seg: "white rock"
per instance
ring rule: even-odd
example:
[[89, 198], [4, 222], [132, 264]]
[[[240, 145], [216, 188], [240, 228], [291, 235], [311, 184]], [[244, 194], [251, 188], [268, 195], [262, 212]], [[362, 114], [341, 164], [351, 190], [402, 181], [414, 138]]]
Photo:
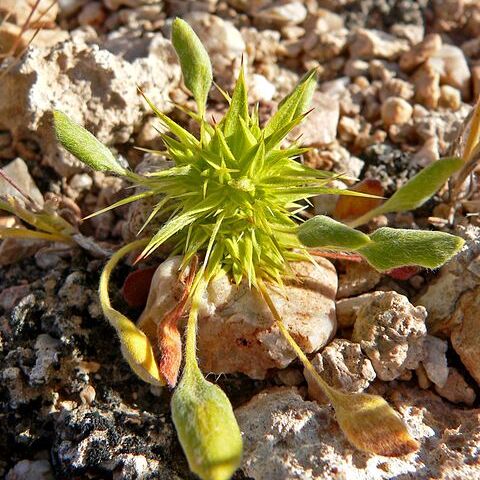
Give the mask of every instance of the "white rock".
[[317, 91], [314, 95], [310, 107], [314, 109], [301, 124], [293, 129], [288, 138], [294, 139], [301, 135], [301, 141], [303, 145], [310, 146], [319, 146], [326, 145], [333, 142], [336, 138], [338, 121], [339, 121], [340, 109], [338, 100]]
[[[359, 344], [351, 342], [347, 340], [337, 338], [324, 348], [321, 353], [316, 354], [312, 360], [312, 364], [323, 379], [331, 386], [347, 393], [356, 393], [364, 391], [376, 377], [375, 371], [370, 361], [362, 352]], [[328, 400], [308, 370], [304, 368], [304, 376], [308, 383], [309, 395], [311, 398], [326, 404]]]
[[408, 43], [404, 40], [379, 30], [370, 29], [359, 29], [354, 32], [349, 47], [351, 57], [366, 59], [381, 58], [391, 60], [395, 58], [408, 49]]
[[[43, 195], [41, 193], [30, 174], [27, 166], [21, 158], [17, 158], [6, 165], [2, 170], [21, 190], [32, 198], [39, 207], [43, 207], [44, 203]], [[24, 201], [23, 195], [15, 188], [13, 186], [0, 176], [0, 196], [12, 196], [17, 197]]]
[[448, 345], [446, 341], [430, 335], [427, 335], [424, 340], [424, 357], [422, 361], [425, 371], [429, 379], [435, 384], [440, 387], [443, 387], [447, 381], [449, 369], [448, 369], [446, 353], [448, 348]]
[[139, 84], [160, 110], [166, 111], [172, 108], [168, 95], [170, 88], [179, 84], [180, 71], [170, 43], [160, 35], [152, 35], [138, 40], [144, 47], [122, 52], [123, 58], [97, 46], [89, 46], [79, 40], [64, 42], [50, 49], [31, 48], [18, 64], [5, 74], [2, 80], [2, 94], [0, 98], [0, 114], [3, 128], [11, 132], [14, 144], [27, 139], [39, 145], [45, 163], [51, 166], [61, 175], [68, 176], [80, 168], [80, 163], [58, 145], [51, 122], [51, 110], [55, 108], [63, 111], [75, 121], [85, 126], [103, 142], [110, 144], [126, 143], [135, 129], [139, 126], [147, 108], [138, 95], [137, 86]]
[[472, 479], [480, 477], [480, 465], [474, 460], [480, 440], [479, 428], [480, 410], [456, 408], [430, 391], [423, 391], [400, 384], [388, 390], [388, 397], [403, 418], [412, 434], [422, 445], [418, 453], [396, 458], [389, 458], [362, 453], [349, 444], [334, 421], [333, 410], [328, 406], [306, 401], [292, 388], [278, 388], [260, 393], [249, 402], [235, 411], [244, 438], [244, 454], [241, 468], [246, 477], [256, 480], [385, 480], [414, 478], [420, 480], [439, 478], [439, 471], [443, 479]]
[[351, 328], [355, 323], [360, 308], [371, 303], [375, 298], [379, 298], [383, 296], [383, 290], [352, 297], [339, 299], [336, 303], [337, 323], [339, 328]]
[[388, 381], [398, 378], [408, 370], [414, 370], [423, 358], [423, 342], [426, 335], [425, 320], [427, 313], [424, 307], [413, 307], [406, 297], [392, 291], [374, 298], [371, 303], [363, 306], [359, 309], [353, 331], [352, 340], [359, 343], [364, 351], [371, 361], [378, 376], [381, 380]]
[[257, 12], [255, 19], [278, 27], [281, 26], [290, 24], [295, 25], [303, 22], [307, 15], [307, 10], [301, 1], [292, 1], [294, 2], [283, 3], [275, 5], [275, 1], [272, 6], [263, 9]]
[[[265, 303], [255, 291], [250, 290], [246, 282], [237, 287], [224, 275], [212, 281], [204, 294], [199, 311], [198, 354], [202, 369], [206, 372], [221, 373], [242, 372], [253, 378], [264, 378], [270, 368], [285, 368], [296, 357], [279, 331]], [[335, 332], [336, 324], [334, 300], [337, 284], [336, 272], [332, 264], [324, 259], [319, 259], [319, 269], [309, 263], [297, 263], [291, 265], [299, 277], [298, 282], [288, 282], [283, 292], [276, 289], [269, 289], [275, 305], [292, 335], [306, 353], [313, 353], [327, 343]], [[140, 325], [161, 321], [163, 315], [175, 305], [179, 294], [178, 271], [181, 257], [173, 257], [160, 265], [154, 276], [146, 307], [139, 321]]]
[[414, 46], [409, 50], [403, 53], [399, 62], [400, 68], [405, 71], [410, 72], [429, 58], [439, 51], [442, 45], [442, 40], [440, 35], [436, 34], [428, 34], [421, 42]]
[[346, 261], [345, 264], [344, 272], [339, 274], [339, 283], [338, 287], [337, 298], [343, 298], [350, 297], [365, 293], [374, 288], [379, 282], [381, 278], [381, 274], [371, 266], [364, 262], [359, 263]]
[[384, 124], [387, 128], [392, 125], [400, 125], [408, 122], [412, 116], [413, 110], [412, 106], [408, 102], [402, 98], [398, 97], [388, 97], [382, 104], [381, 108], [381, 112], [382, 120]]
[[54, 478], [52, 468], [47, 460], [21, 460], [8, 472], [5, 478], [7, 480], [53, 480]]
[[[30, 0], [2, 0], [0, 3], [0, 17], [8, 17], [8, 21], [23, 26], [32, 12], [32, 7], [37, 2]], [[52, 4], [51, 0], [39, 0], [38, 3], [29, 20], [30, 28], [47, 27], [51, 27], [58, 13], [59, 8], [57, 2]]]
[[49, 380], [50, 372], [54, 365], [58, 363], [60, 341], [47, 334], [40, 334], [37, 338], [35, 345], [36, 361], [34, 366], [29, 373], [30, 384], [35, 385], [39, 385], [47, 383]]
[[271, 101], [274, 96], [276, 92], [276, 87], [261, 74], [253, 74], [250, 82], [249, 95], [249, 101], [254, 102], [264, 101], [265, 102]]
[[433, 55], [430, 60], [440, 75], [441, 82], [456, 88], [461, 91], [463, 98], [468, 99], [470, 95], [470, 82], [471, 76], [469, 67], [462, 50], [456, 46], [450, 45], [443, 45], [438, 52]]

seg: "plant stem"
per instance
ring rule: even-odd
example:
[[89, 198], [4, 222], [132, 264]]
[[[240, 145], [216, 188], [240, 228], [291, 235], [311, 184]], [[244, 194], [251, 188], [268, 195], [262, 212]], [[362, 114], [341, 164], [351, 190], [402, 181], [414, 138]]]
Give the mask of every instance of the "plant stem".
[[198, 273], [194, 282], [194, 285], [192, 293], [192, 300], [186, 330], [185, 353], [185, 362], [184, 375], [189, 376], [201, 373], [198, 364], [196, 354], [196, 342], [197, 330], [198, 312], [202, 295], [205, 289], [206, 283], [203, 274], [202, 268]]

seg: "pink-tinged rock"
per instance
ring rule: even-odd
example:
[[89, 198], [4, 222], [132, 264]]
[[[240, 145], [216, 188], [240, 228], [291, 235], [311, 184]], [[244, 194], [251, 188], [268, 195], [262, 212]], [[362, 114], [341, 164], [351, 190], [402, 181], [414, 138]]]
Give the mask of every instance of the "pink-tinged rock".
[[[198, 355], [202, 370], [206, 373], [211, 372], [218, 374], [240, 372], [258, 379], [264, 378], [270, 369], [285, 368], [295, 359], [295, 355], [281, 334], [265, 303], [256, 291], [249, 288], [246, 282], [237, 287], [227, 276], [220, 276], [212, 281], [203, 296], [199, 311], [198, 328]], [[319, 267], [304, 262], [291, 264], [297, 275], [297, 280], [287, 280], [283, 291], [278, 288], [269, 289], [273, 301], [291, 334], [306, 353], [313, 353], [325, 345], [332, 337], [336, 331], [335, 298], [337, 286], [336, 270], [327, 259], [317, 258]], [[159, 322], [179, 299], [178, 269], [181, 261], [181, 257], [174, 257], [160, 264], [154, 276], [146, 308], [140, 320], [140, 324], [147, 325]]]

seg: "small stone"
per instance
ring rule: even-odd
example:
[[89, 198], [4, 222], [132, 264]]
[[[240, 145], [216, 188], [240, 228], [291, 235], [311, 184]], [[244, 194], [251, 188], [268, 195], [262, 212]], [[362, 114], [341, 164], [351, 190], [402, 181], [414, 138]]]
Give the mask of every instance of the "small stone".
[[344, 74], [349, 77], [352, 78], [360, 76], [365, 76], [368, 74], [369, 66], [368, 62], [358, 59], [349, 59], [345, 64], [344, 70]]
[[[41, 193], [30, 174], [26, 163], [21, 158], [17, 158], [5, 166], [2, 170], [20, 189], [32, 199], [39, 208], [43, 207], [44, 203], [43, 195]], [[26, 202], [22, 194], [2, 177], [0, 177], [0, 196], [6, 197], [11, 196], [18, 198], [23, 202]]]
[[416, 374], [419, 387], [423, 389], [429, 389], [432, 384], [426, 373], [425, 369], [422, 364], [419, 364], [419, 365], [415, 371]]
[[94, 401], [96, 396], [96, 392], [93, 386], [89, 385], [86, 385], [82, 390], [79, 395], [81, 400], [83, 404], [91, 405]]
[[341, 29], [344, 27], [344, 19], [339, 15], [331, 11], [324, 8], [318, 8], [315, 12], [308, 16], [307, 20], [305, 23], [306, 29], [309, 31], [314, 31], [318, 34], [326, 33]]
[[354, 326], [358, 312], [362, 307], [371, 303], [374, 299], [382, 297], [385, 293], [381, 291], [374, 292], [352, 297], [339, 299], [336, 303], [337, 321], [338, 328], [350, 328]]
[[20, 460], [7, 474], [4, 480], [52, 480], [55, 478], [51, 467], [47, 460]]
[[86, 278], [84, 273], [80, 271], [75, 271], [68, 275], [58, 293], [58, 297], [68, 305], [74, 307], [81, 308], [86, 306], [90, 299], [87, 289], [85, 288], [86, 284]]
[[412, 46], [419, 43], [423, 40], [424, 36], [424, 28], [422, 25], [406, 24], [396, 23], [391, 27], [390, 32], [397, 37], [406, 39]]
[[337, 299], [340, 299], [354, 296], [365, 293], [374, 288], [379, 282], [381, 278], [381, 274], [370, 266], [363, 262], [360, 263], [347, 261], [344, 263], [345, 267], [345, 271], [339, 274]]
[[433, 136], [425, 141], [423, 146], [413, 155], [412, 159], [412, 163], [422, 168], [429, 165], [435, 161], [440, 158], [438, 140], [436, 136]]
[[282, 3], [278, 5], [273, 4], [273, 5], [265, 8], [257, 12], [255, 16], [255, 20], [266, 25], [279, 27], [290, 24], [295, 25], [302, 23], [305, 19], [307, 15], [307, 10], [301, 1], [294, 1], [292, 2]]
[[[335, 339], [319, 353], [313, 358], [312, 363], [316, 370], [328, 385], [341, 390], [347, 393], [356, 393], [364, 391], [376, 377], [375, 372], [369, 359], [363, 354], [359, 344], [342, 339]], [[328, 399], [315, 381], [311, 373], [306, 369], [304, 369], [304, 375], [308, 385], [309, 396], [314, 399], [322, 403], [327, 403]]]
[[462, 98], [466, 99], [470, 99], [470, 89], [471, 73], [463, 52], [460, 48], [452, 45], [443, 45], [439, 51], [429, 59], [432, 65], [440, 75], [441, 84], [447, 84], [460, 90], [462, 94]]
[[387, 98], [392, 97], [400, 97], [406, 100], [411, 100], [414, 95], [414, 88], [412, 84], [403, 80], [397, 78], [393, 78], [386, 81], [381, 87], [379, 93], [380, 102], [384, 102]]
[[[477, 317], [475, 290], [480, 280], [480, 228], [471, 225], [467, 227], [460, 227], [454, 232], [466, 240], [464, 247], [456, 256], [454, 261], [449, 262], [441, 268], [436, 277], [428, 285], [425, 291], [416, 299], [415, 304], [425, 306], [428, 312], [427, 325], [431, 334], [436, 336], [449, 337], [452, 332], [452, 328], [456, 325], [456, 345], [460, 346], [467, 342], [467, 351], [470, 355], [473, 351], [468, 346], [469, 340], [475, 341], [472, 335], [475, 331], [474, 323]], [[459, 300], [465, 292], [465, 298], [461, 306], [457, 307]], [[475, 369], [475, 362], [480, 365], [479, 361], [472, 360], [472, 365]], [[464, 334], [462, 333], [464, 320], [466, 329]], [[468, 355], [462, 360], [468, 362]], [[480, 382], [480, 372], [476, 380]], [[466, 293], [472, 289], [472, 294]], [[472, 315], [471, 319], [467, 315]]]
[[102, 3], [95, 1], [86, 4], [82, 9], [78, 16], [78, 20], [80, 25], [84, 25], [101, 26], [106, 18], [106, 13], [103, 7]]
[[70, 183], [70, 187], [73, 189], [81, 192], [82, 191], [88, 190], [92, 187], [93, 183], [93, 181], [90, 175], [86, 173], [82, 174], [76, 174], [71, 178]]
[[[18, 55], [27, 46], [27, 42], [26, 35], [22, 35], [22, 31], [21, 26], [15, 24], [8, 21], [3, 20], [0, 24], [0, 53], [2, 56], [13, 55]], [[15, 50], [11, 49], [16, 46]]]
[[424, 356], [422, 363], [426, 374], [431, 381], [436, 385], [441, 388], [444, 386], [447, 381], [448, 375], [448, 369], [446, 353], [447, 351], [448, 345], [446, 341], [430, 335], [426, 335], [424, 342]]
[[306, 121], [293, 129], [289, 136], [290, 139], [295, 139], [302, 134], [302, 144], [306, 146], [321, 146], [329, 144], [335, 141], [337, 133], [337, 127], [339, 119], [340, 109], [338, 101], [320, 92], [316, 92], [313, 97], [310, 108], [313, 108]]
[[35, 364], [29, 374], [29, 380], [31, 385], [41, 385], [47, 383], [54, 368], [58, 364], [59, 358], [59, 353], [60, 341], [52, 337], [48, 334], [40, 334], [37, 338], [34, 346], [36, 358]]
[[288, 368], [280, 370], [276, 373], [276, 378], [281, 385], [288, 386], [296, 386], [300, 385], [305, 381], [304, 377], [302, 373], [298, 368], [292, 367], [288, 367]]
[[402, 98], [398, 97], [388, 97], [383, 103], [381, 107], [381, 112], [382, 120], [384, 124], [387, 128], [392, 125], [400, 125], [408, 122], [412, 116], [413, 110], [412, 106], [408, 102]]
[[[295, 355], [279, 331], [265, 303], [255, 290], [251, 290], [245, 280], [238, 288], [225, 274], [212, 280], [201, 301], [199, 312], [198, 352], [201, 367], [205, 372], [220, 373], [241, 372], [253, 378], [263, 379], [271, 368], [285, 368], [295, 359]], [[322, 258], [317, 258], [318, 267], [305, 262], [291, 264], [299, 279], [288, 283], [284, 290], [270, 289], [272, 299], [291, 334], [306, 353], [313, 353], [326, 344], [334, 334], [336, 327], [334, 299], [337, 285], [337, 277], [333, 264]], [[178, 269], [181, 257], [173, 257], [159, 266], [154, 276], [146, 307], [139, 321], [140, 326], [158, 322], [177, 303], [178, 287]]]
[[439, 106], [448, 109], [455, 111], [459, 109], [461, 105], [461, 94], [459, 90], [455, 88], [448, 85], [443, 85], [440, 89]]
[[392, 291], [377, 297], [369, 304], [365, 305], [359, 309], [353, 331], [352, 340], [359, 343], [364, 351], [371, 361], [378, 376], [381, 380], [388, 381], [398, 378], [407, 370], [412, 370], [418, 367], [419, 362], [423, 359], [423, 344], [426, 333], [425, 321], [427, 313], [424, 307], [413, 307], [405, 296]]
[[262, 75], [258, 74], [253, 74], [251, 79], [249, 91], [249, 100], [253, 102], [268, 102], [272, 100], [276, 93], [276, 87]]
[[471, 71], [472, 75], [473, 91], [474, 98], [479, 98], [480, 94], [480, 65], [475, 65], [477, 66], [473, 66]]
[[475, 391], [471, 388], [457, 369], [450, 367], [448, 370], [448, 378], [443, 387], [436, 386], [435, 391], [442, 397], [453, 403], [462, 403], [472, 407], [476, 397]]
[[423, 63], [440, 50], [443, 43], [439, 34], [428, 34], [423, 40], [401, 55], [399, 63], [401, 69], [406, 72], [410, 72]]
[[426, 107], [433, 109], [437, 107], [438, 102], [440, 95], [440, 75], [436, 68], [428, 61], [427, 61], [416, 71], [413, 77], [413, 81], [415, 86], [415, 100]]
[[29, 20], [29, 27], [33, 29], [46, 27], [49, 28], [54, 23], [59, 10], [57, 2], [52, 3], [52, 0], [39, 0], [37, 5], [30, 18], [29, 17], [32, 11], [32, 6], [38, 2], [30, 0], [2, 0], [0, 3], [0, 17], [4, 18], [8, 16], [8, 21], [17, 25], [22, 26]]
[[394, 36], [379, 30], [357, 29], [353, 35], [349, 46], [350, 56], [354, 58], [370, 59], [377, 58], [392, 60], [396, 58], [408, 48], [408, 44], [405, 40], [396, 38]]
[[30, 285], [17, 285], [6, 288], [3, 288], [0, 292], [0, 307], [6, 311], [10, 311], [20, 300], [29, 294], [30, 290]]
[[449, 323], [453, 325], [451, 336], [452, 345], [470, 374], [477, 382], [480, 386], [480, 296], [480, 287], [476, 286], [473, 290], [468, 291], [461, 296]]

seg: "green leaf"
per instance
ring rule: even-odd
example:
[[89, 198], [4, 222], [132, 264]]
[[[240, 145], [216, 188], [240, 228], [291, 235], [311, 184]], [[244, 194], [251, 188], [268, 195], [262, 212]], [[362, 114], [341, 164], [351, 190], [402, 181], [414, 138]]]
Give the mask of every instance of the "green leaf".
[[[243, 65], [242, 65], [234, 90], [229, 108], [225, 116], [222, 121], [224, 135], [228, 140], [231, 135], [235, 137], [236, 132], [240, 127], [240, 118], [247, 122], [248, 118], [248, 103], [247, 90], [245, 82], [245, 78]], [[232, 149], [234, 153], [238, 153], [235, 144]]]
[[420, 231], [416, 230], [396, 229], [386, 227], [379, 229], [370, 235], [371, 242], [356, 250], [378, 271], [386, 271], [403, 266], [416, 265], [427, 268], [436, 268], [441, 266], [461, 249], [464, 243], [462, 238], [442, 232]]
[[204, 116], [208, 94], [213, 80], [211, 63], [207, 52], [200, 40], [191, 27], [183, 19], [177, 18], [173, 21], [172, 28], [172, 43], [179, 58], [186, 87], [192, 92], [198, 107], [200, 115]]
[[448, 179], [451, 175], [461, 168], [463, 164], [463, 160], [459, 158], [454, 157], [440, 159], [429, 165], [408, 181], [405, 185], [395, 192], [393, 196], [381, 205], [349, 223], [350, 226], [355, 227], [365, 223], [375, 216], [388, 213], [413, 210], [419, 207], [435, 194]]
[[355, 250], [367, 244], [371, 241], [367, 235], [359, 231], [349, 227], [326, 216], [318, 215], [299, 226], [298, 231], [298, 237], [302, 244], [308, 247], [312, 247], [332, 249], [351, 250]]
[[205, 380], [197, 369], [184, 374], [173, 395], [171, 403], [173, 421], [181, 444], [191, 470], [203, 480], [229, 480], [240, 464], [242, 453], [242, 437], [229, 400], [223, 391], [217, 386]]
[[395, 192], [394, 195], [378, 208], [383, 213], [398, 212], [416, 209], [424, 203], [435, 194], [442, 185], [447, 181], [449, 177], [463, 165], [463, 160], [459, 158], [443, 158], [434, 162], [422, 170], [405, 184], [405, 185]]
[[116, 173], [120, 175], [127, 175], [127, 171], [118, 163], [109, 149], [99, 141], [89, 132], [81, 126], [71, 120], [67, 115], [60, 111], [53, 111], [54, 122], [54, 126], [57, 138], [64, 147], [67, 150], [88, 166], [97, 171], [108, 171]]
[[316, 76], [316, 69], [312, 69], [304, 76], [293, 91], [289, 94], [280, 102], [278, 110], [269, 121], [265, 127], [265, 137], [268, 138], [271, 134], [275, 133], [278, 129], [283, 127], [294, 119], [304, 114], [310, 103], [317, 83]]

